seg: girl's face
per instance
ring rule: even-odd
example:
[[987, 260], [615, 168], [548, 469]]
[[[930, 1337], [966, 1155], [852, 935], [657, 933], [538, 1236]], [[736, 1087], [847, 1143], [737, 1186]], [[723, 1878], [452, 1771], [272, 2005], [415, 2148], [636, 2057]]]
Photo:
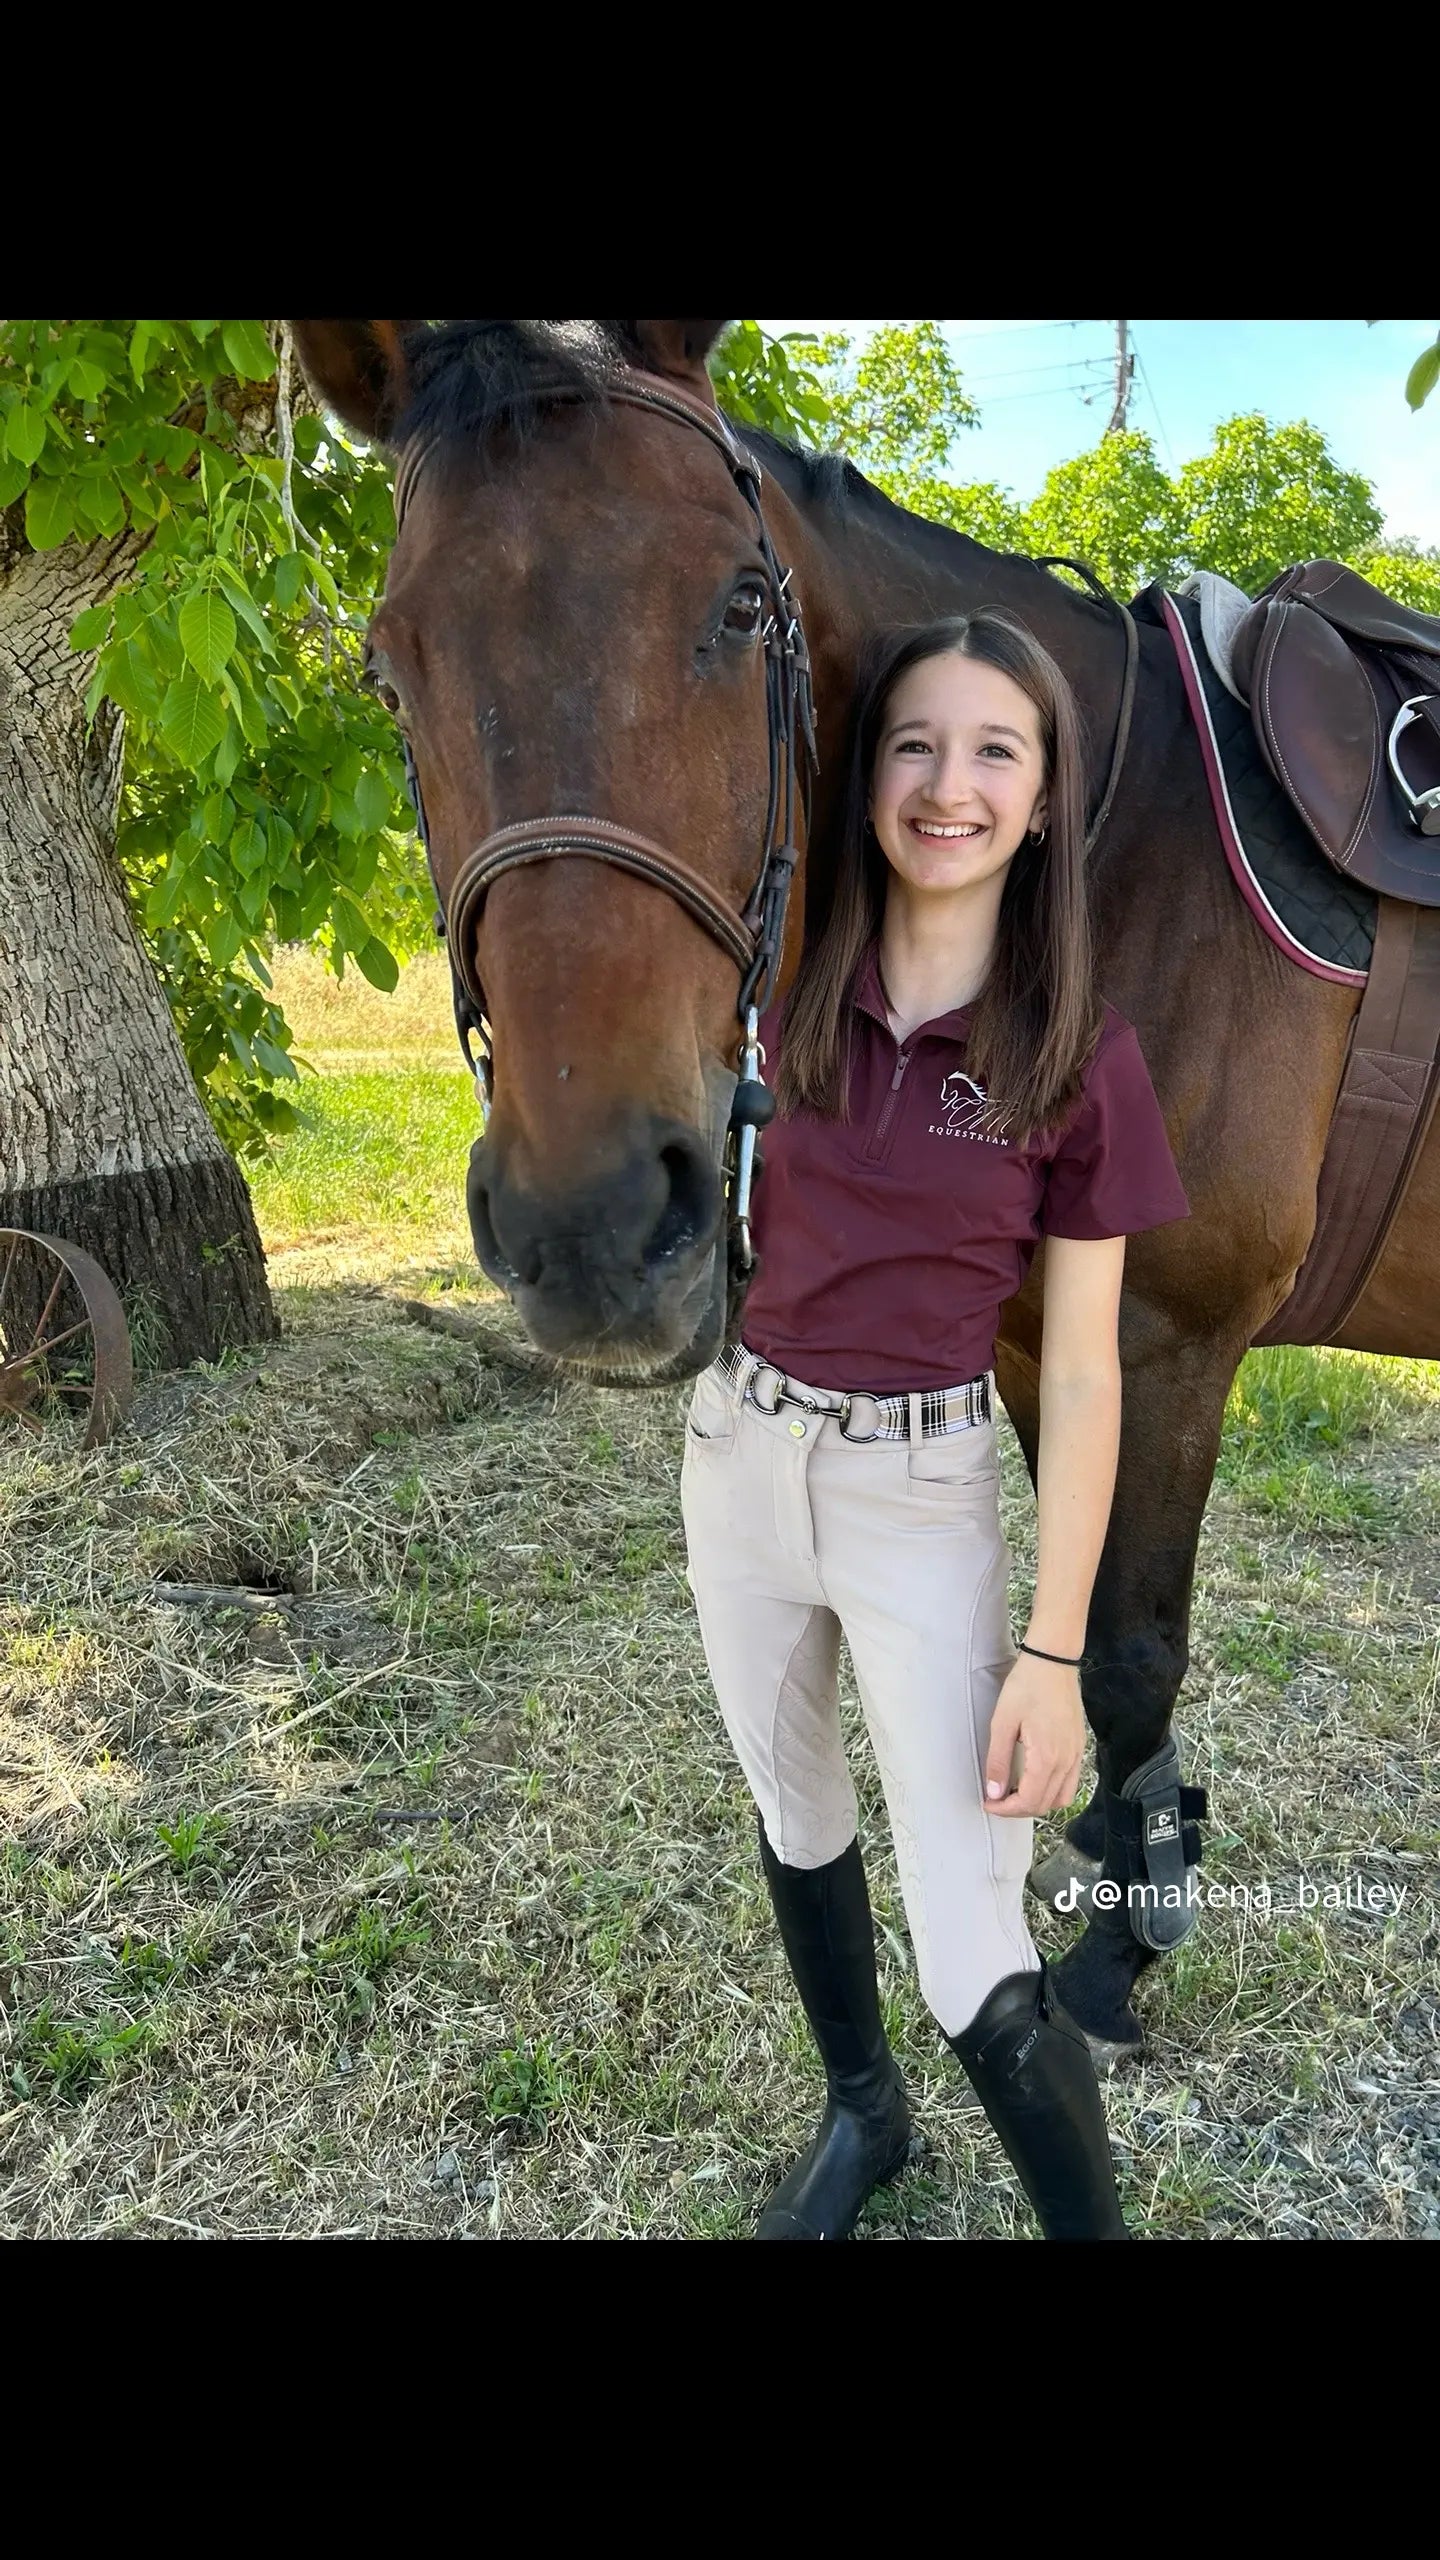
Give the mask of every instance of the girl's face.
[[1045, 824], [1045, 767], [1037, 707], [1010, 677], [983, 661], [948, 651], [915, 664], [896, 682], [883, 715], [872, 774], [871, 815], [878, 840], [892, 868], [915, 890], [936, 894], [971, 888], [1005, 871], [1026, 834]]

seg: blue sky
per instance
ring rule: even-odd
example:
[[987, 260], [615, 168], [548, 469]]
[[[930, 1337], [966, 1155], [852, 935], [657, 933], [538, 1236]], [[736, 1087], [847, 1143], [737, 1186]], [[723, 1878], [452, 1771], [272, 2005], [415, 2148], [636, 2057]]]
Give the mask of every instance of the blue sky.
[[[1362, 320], [1141, 320], [1130, 323], [1137, 362], [1128, 423], [1152, 435], [1159, 461], [1169, 471], [1206, 449], [1218, 421], [1257, 408], [1278, 424], [1306, 418], [1323, 431], [1338, 462], [1372, 480], [1390, 532], [1440, 546], [1440, 389], [1420, 413], [1410, 413], [1402, 392], [1412, 361], [1436, 335], [1437, 320], [1386, 320], [1368, 328]], [[1049, 470], [1100, 437], [1109, 415], [1115, 338], [1114, 321], [958, 320], [941, 323], [981, 413], [981, 426], [957, 440], [950, 464], [957, 479], [996, 481], [1022, 502], [1033, 497]], [[860, 340], [879, 322], [766, 320], [766, 330], [842, 328]]]

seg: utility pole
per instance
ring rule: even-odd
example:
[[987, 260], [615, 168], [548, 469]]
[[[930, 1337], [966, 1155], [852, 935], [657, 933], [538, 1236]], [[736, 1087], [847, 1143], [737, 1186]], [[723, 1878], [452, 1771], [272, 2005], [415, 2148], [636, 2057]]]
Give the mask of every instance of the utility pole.
[[1115, 390], [1112, 412], [1105, 434], [1124, 432], [1134, 369], [1134, 355], [1129, 346], [1127, 319], [1116, 320]]

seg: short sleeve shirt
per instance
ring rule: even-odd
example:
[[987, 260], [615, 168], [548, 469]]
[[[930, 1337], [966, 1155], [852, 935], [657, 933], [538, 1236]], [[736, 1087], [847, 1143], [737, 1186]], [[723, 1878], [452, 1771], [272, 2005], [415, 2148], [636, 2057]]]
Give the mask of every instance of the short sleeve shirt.
[[[763, 1168], [753, 1196], [757, 1268], [744, 1309], [746, 1346], [788, 1373], [821, 1388], [889, 1394], [952, 1386], [991, 1368], [1001, 1307], [1021, 1287], [1043, 1236], [1096, 1240], [1135, 1233], [1188, 1217], [1189, 1210], [1135, 1030], [1109, 1005], [1076, 1105], [1059, 1128], [1016, 1144], [1003, 1134], [1003, 1115], [966, 1068], [969, 1008], [942, 1015], [895, 1042], [873, 949], [856, 980], [848, 1117], [827, 1122], [808, 1110], [777, 1119], [762, 1136]], [[762, 1029], [772, 1070], [783, 1040], [783, 1003]]]

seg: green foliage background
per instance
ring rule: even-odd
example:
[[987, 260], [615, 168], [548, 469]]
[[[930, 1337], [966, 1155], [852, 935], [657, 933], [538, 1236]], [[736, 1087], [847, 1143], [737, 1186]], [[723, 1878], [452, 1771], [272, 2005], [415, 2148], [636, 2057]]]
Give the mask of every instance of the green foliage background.
[[111, 602], [81, 612], [70, 645], [96, 655], [86, 707], [108, 700], [126, 714], [126, 758], [118, 854], [195, 1072], [223, 1137], [240, 1154], [294, 1123], [291, 1034], [271, 994], [267, 957], [277, 942], [313, 940], [381, 986], [394, 986], [400, 958], [429, 939], [429, 913], [415, 856], [394, 727], [358, 682], [361, 641], [394, 527], [383, 458], [351, 447], [313, 414], [296, 370], [288, 403], [279, 399], [277, 340], [263, 321], [11, 321], [0, 325], [0, 506], [23, 505], [25, 532], [36, 551], [120, 540], [134, 555], [134, 574]]
[[[295, 1124], [296, 1063], [266, 962], [278, 943], [309, 942], [388, 989], [407, 954], [431, 944], [431, 908], [390, 719], [359, 683], [361, 645], [393, 533], [389, 464], [315, 415], [274, 323], [237, 319], [0, 321], [0, 508], [19, 508], [33, 548], [121, 543], [133, 554], [133, 575], [112, 602], [80, 613], [70, 643], [95, 657], [86, 700], [92, 717], [108, 699], [127, 719], [119, 857], [195, 1074], [223, 1137], [241, 1156]], [[1340, 465], [1315, 426], [1244, 415], [1221, 423], [1209, 451], [1167, 476], [1145, 434], [1114, 433], [1058, 467], [1031, 501], [953, 476], [952, 455], [980, 416], [936, 322], [886, 322], [858, 353], [844, 336], [774, 338], [744, 320], [729, 329], [711, 364], [718, 395], [731, 416], [815, 447], [838, 446], [895, 501], [999, 549], [1077, 554], [1122, 595], [1155, 577], [1174, 583], [1198, 566], [1223, 571], [1253, 593], [1292, 560], [1323, 555], [1347, 560], [1407, 603], [1440, 613], [1440, 553], [1386, 532], [1368, 480]]]

